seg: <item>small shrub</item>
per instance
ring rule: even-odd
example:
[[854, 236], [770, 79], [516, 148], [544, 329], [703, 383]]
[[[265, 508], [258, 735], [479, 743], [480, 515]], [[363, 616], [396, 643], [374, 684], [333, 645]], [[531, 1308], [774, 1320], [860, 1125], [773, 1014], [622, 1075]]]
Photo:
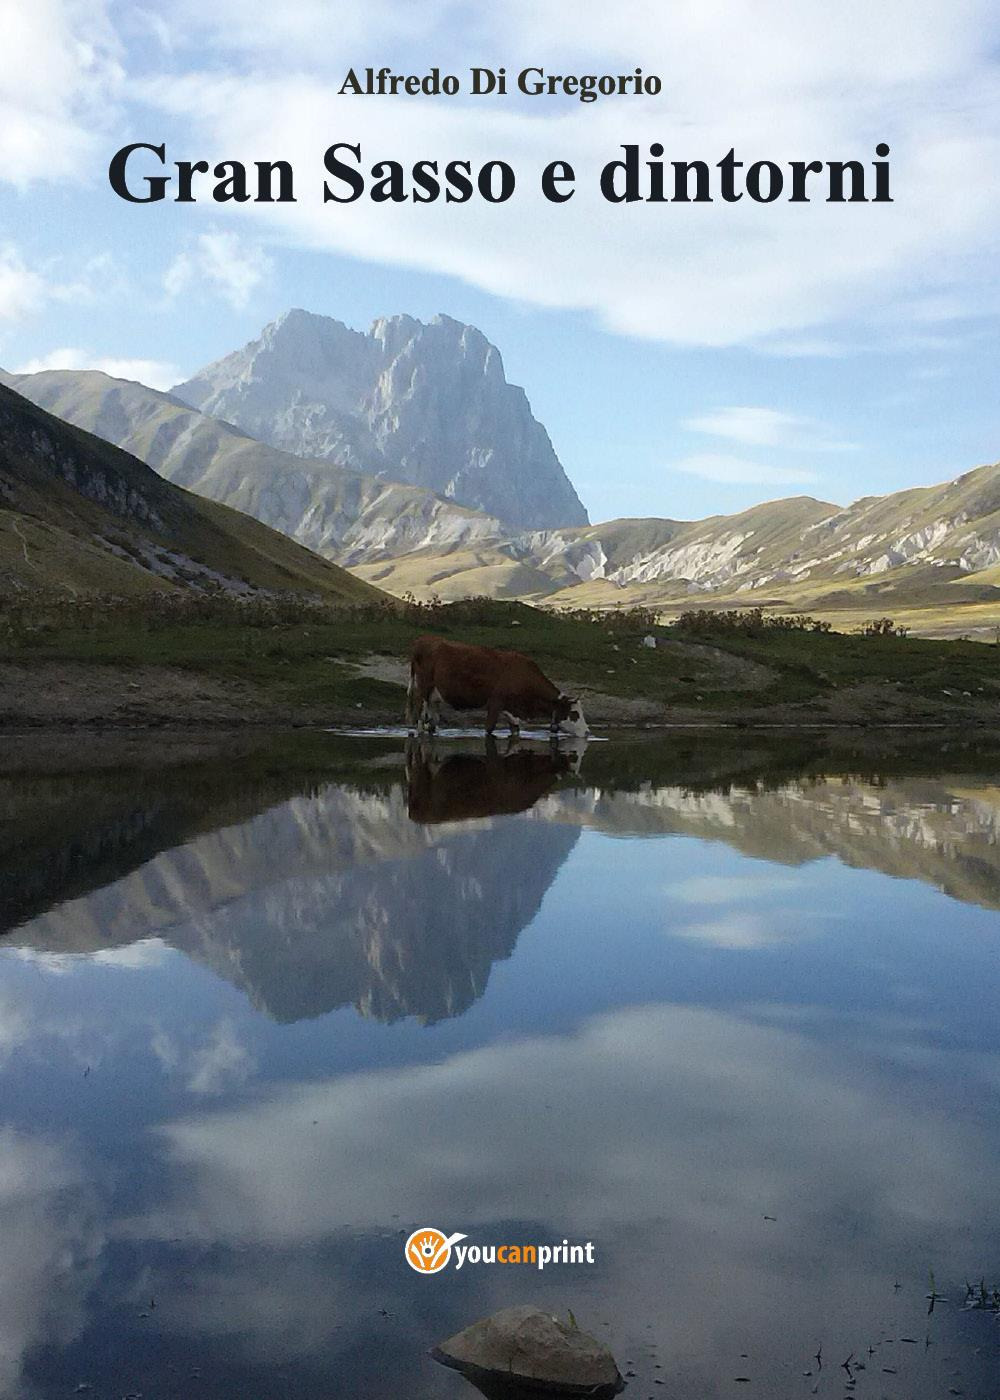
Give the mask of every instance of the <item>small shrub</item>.
[[859, 630], [860, 635], [867, 637], [879, 637], [890, 636], [903, 637], [907, 636], [909, 629], [904, 626], [897, 626], [892, 618], [884, 617], [867, 621]]
[[623, 608], [619, 605], [612, 609], [587, 608], [559, 609], [557, 615], [571, 621], [600, 626], [617, 635], [640, 631], [648, 632], [659, 624], [659, 610], [637, 605]]
[[680, 614], [674, 625], [677, 630], [699, 635], [761, 636], [769, 632], [803, 632], [828, 633], [832, 631], [831, 623], [802, 614], [785, 615], [767, 614], [760, 607], [751, 609], [715, 610], [706, 609], [690, 610]]

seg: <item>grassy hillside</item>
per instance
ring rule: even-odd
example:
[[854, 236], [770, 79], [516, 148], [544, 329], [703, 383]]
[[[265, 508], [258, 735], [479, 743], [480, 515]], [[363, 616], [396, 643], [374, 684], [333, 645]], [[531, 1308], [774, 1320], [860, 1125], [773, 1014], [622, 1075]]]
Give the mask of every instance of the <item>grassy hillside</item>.
[[314, 551], [341, 564], [401, 555], [429, 546], [443, 554], [459, 544], [499, 537], [504, 531], [498, 521], [419, 487], [380, 479], [331, 461], [300, 458], [254, 439], [231, 424], [202, 413], [172, 395], [95, 371], [47, 371], [29, 375], [0, 375], [0, 380], [58, 417], [132, 453], [170, 481], [259, 519]]
[[141, 595], [197, 589], [249, 594], [259, 591], [308, 593], [331, 601], [358, 602], [379, 598], [377, 591], [270, 528], [227, 507], [204, 500], [165, 481], [138, 459], [56, 418], [0, 384], [0, 594], [41, 594], [54, 589], [74, 594]]

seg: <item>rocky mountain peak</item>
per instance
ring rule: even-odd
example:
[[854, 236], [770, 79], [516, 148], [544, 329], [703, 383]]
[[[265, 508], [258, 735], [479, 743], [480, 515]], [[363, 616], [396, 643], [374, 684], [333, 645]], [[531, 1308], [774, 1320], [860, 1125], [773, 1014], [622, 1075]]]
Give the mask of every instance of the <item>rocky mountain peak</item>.
[[298, 456], [325, 459], [390, 480], [422, 486], [464, 505], [488, 512], [514, 528], [546, 528], [587, 524], [587, 515], [561, 465], [543, 426], [534, 417], [524, 390], [507, 382], [500, 352], [478, 329], [441, 314], [426, 323], [404, 314], [379, 319], [363, 334], [331, 318], [294, 308], [264, 328], [257, 339], [175, 387], [175, 395], [200, 410], [233, 423], [259, 440]]

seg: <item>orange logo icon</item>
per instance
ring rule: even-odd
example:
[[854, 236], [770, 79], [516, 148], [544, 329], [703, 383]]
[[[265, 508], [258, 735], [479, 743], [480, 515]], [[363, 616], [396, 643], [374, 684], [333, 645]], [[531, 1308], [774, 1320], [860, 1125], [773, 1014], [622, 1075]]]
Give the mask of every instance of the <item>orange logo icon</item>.
[[438, 1229], [431, 1227], [421, 1227], [413, 1232], [406, 1241], [404, 1252], [407, 1261], [414, 1270], [424, 1274], [435, 1274], [446, 1266], [449, 1261], [453, 1245], [467, 1237], [463, 1233], [457, 1233], [447, 1237]]

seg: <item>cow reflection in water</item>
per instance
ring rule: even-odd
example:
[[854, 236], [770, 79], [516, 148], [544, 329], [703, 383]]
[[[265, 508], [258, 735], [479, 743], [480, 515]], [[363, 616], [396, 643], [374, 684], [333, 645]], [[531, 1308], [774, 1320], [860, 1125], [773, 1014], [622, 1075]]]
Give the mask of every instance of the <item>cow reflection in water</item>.
[[493, 738], [488, 738], [484, 753], [454, 752], [444, 754], [426, 739], [409, 739], [406, 749], [406, 771], [408, 787], [408, 816], [415, 822], [428, 824], [514, 814], [526, 811], [553, 788], [559, 778], [578, 773], [585, 744], [562, 750], [552, 745], [546, 751], [510, 746], [502, 754]]

